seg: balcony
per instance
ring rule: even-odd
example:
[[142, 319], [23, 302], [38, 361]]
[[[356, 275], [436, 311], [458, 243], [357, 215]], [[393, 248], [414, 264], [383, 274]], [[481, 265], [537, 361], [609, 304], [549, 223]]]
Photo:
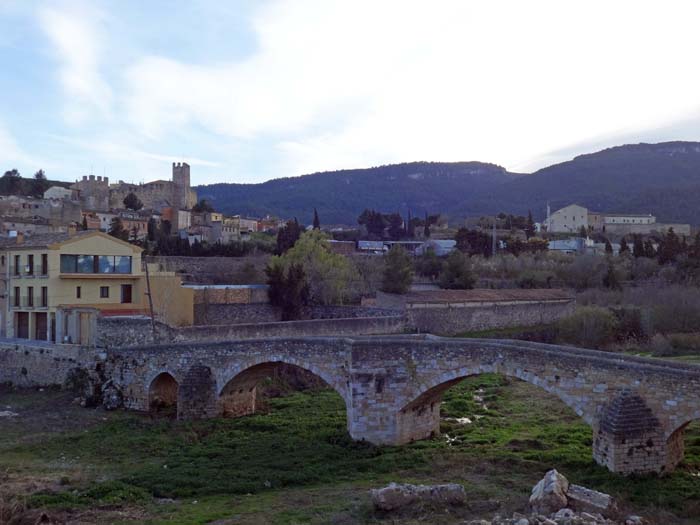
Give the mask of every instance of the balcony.
[[48, 278], [48, 269], [44, 269], [41, 264], [33, 266], [33, 268], [27, 265], [23, 265], [19, 267], [11, 266], [10, 269], [10, 279], [27, 278]]

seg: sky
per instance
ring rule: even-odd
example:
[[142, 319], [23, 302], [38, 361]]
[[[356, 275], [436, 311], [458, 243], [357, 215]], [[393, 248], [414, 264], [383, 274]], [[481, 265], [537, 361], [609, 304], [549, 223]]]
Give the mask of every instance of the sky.
[[70, 0], [62, 1], [0, 0], [0, 172], [16, 167], [26, 177], [43, 168], [50, 179], [73, 180], [90, 173], [135, 183], [170, 178], [172, 162], [189, 162], [193, 184], [256, 182], [320, 171], [414, 161], [479, 161], [497, 163], [512, 171], [528, 172], [588, 152], [623, 143], [700, 140], [700, 75], [696, 51], [700, 48], [699, 1], [427, 0]]

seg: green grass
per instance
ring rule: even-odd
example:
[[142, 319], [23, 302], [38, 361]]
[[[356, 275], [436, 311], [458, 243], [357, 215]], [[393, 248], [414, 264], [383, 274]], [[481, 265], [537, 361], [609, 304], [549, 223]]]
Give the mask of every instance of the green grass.
[[[549, 468], [557, 468], [573, 482], [614, 494], [642, 513], [645, 508], [661, 508], [689, 518], [700, 511], [700, 480], [690, 474], [700, 471], [700, 427], [692, 425], [686, 438], [686, 460], [679, 470], [667, 477], [621, 478], [596, 465], [591, 458], [591, 429], [557, 399], [528, 384], [496, 375], [483, 375], [467, 379], [446, 392], [443, 405], [442, 436], [400, 447], [380, 447], [352, 441], [347, 434], [344, 403], [335, 392], [298, 393], [268, 401], [269, 412], [236, 419], [219, 419], [190, 422], [151, 419], [147, 416], [123, 412], [105, 414], [106, 420], [76, 431], [55, 433], [38, 442], [16, 444], [0, 441], [0, 470], [62, 474], [64, 462], [94, 474], [93, 478], [70, 480], [62, 490], [38, 492], [29, 497], [29, 505], [59, 508], [84, 508], [117, 505], [146, 509], [151, 523], [202, 523], [238, 515], [241, 523], [327, 523], [332, 516], [343, 516], [352, 522], [382, 522], [367, 509], [366, 489], [393, 481], [428, 483], [455, 481], [466, 485], [470, 501], [491, 500], [510, 501], [516, 506], [524, 503], [534, 482]], [[174, 498], [176, 503], [156, 504], [154, 498]], [[462, 424], [448, 418], [470, 417], [472, 423]]]

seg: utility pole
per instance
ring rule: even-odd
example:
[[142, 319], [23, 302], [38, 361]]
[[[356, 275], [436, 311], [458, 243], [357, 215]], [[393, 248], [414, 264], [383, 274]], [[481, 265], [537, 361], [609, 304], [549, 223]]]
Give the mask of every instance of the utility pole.
[[492, 229], [492, 256], [496, 256], [496, 220], [494, 216], [494, 219]]
[[148, 297], [151, 322], [152, 329], [154, 342], [158, 341], [156, 330], [154, 315], [152, 298], [150, 282], [150, 276], [148, 266], [148, 261], [144, 261], [146, 278], [147, 290], [146, 294]]

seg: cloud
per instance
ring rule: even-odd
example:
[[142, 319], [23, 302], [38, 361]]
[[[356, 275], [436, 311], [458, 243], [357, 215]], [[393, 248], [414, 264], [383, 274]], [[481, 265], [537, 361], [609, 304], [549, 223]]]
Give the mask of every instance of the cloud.
[[64, 118], [70, 125], [78, 125], [90, 120], [110, 116], [113, 97], [112, 90], [100, 73], [100, 61], [103, 50], [101, 36], [104, 15], [95, 9], [93, 5], [80, 2], [65, 3], [61, 8], [46, 6], [39, 9], [37, 15], [40, 26], [51, 43], [52, 53], [59, 64], [58, 77], [65, 95]]
[[[689, 52], [700, 43], [693, 25], [700, 8], [692, 2], [680, 2], [676, 9], [663, 9], [651, 2], [591, 2], [575, 4], [554, 1], [473, 3], [446, 0], [436, 5], [408, 0], [377, 2], [281, 0], [264, 4], [251, 19], [258, 46], [244, 61], [196, 65], [157, 55], [143, 57], [126, 70], [125, 108], [131, 125], [145, 135], [159, 140], [178, 128], [200, 127], [223, 141], [270, 141], [272, 162], [288, 175], [294, 170], [310, 171], [409, 160], [482, 160], [502, 163], [509, 167], [529, 164], [573, 143], [669, 122], [696, 108], [700, 74], [691, 64]], [[678, 8], [687, 14], [677, 17]]]

